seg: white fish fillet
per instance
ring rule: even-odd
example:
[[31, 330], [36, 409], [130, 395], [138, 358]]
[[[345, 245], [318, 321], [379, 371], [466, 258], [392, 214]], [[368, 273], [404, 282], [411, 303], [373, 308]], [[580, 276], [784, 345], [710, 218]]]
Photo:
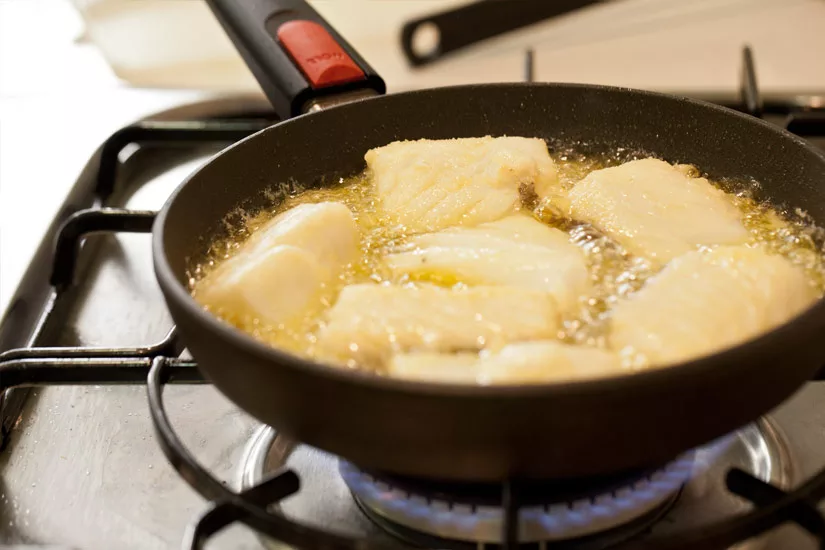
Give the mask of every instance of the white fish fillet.
[[548, 152], [545, 142], [538, 138], [508, 137], [493, 138], [488, 136], [481, 138], [468, 138], [444, 140], [426, 140], [395, 142], [366, 152], [365, 159], [374, 176], [377, 193], [383, 209], [395, 223], [402, 224], [411, 232], [435, 231], [456, 225], [474, 225], [499, 219], [520, 206], [520, 188], [525, 185], [541, 197], [558, 185], [557, 169]]
[[803, 272], [783, 257], [769, 254], [761, 249], [738, 246], [724, 246], [710, 251], [695, 251], [675, 259], [636, 293], [619, 302], [612, 313], [610, 344], [613, 349], [625, 353], [640, 353], [650, 364], [661, 365], [699, 357], [743, 342], [783, 323], [802, 311], [816, 299], [817, 294]]
[[198, 283], [194, 295], [199, 302], [225, 317], [257, 319], [272, 326], [283, 325], [306, 315], [309, 309], [319, 305], [326, 285], [339, 276], [347, 264], [356, 261], [359, 253], [359, 233], [355, 220], [347, 207], [340, 203], [303, 204], [279, 215], [255, 232], [236, 254]]
[[388, 373], [396, 377], [426, 381], [453, 383], [510, 384], [577, 380], [609, 375], [622, 372], [619, 356], [605, 350], [565, 344], [557, 341], [546, 340], [506, 345], [498, 353], [486, 354], [461, 353], [453, 354], [422, 352], [395, 355], [389, 363]]
[[555, 301], [546, 293], [503, 287], [477, 287], [464, 290], [449, 290], [427, 285], [418, 287], [358, 284], [345, 287], [328, 313], [327, 323], [318, 333], [318, 343], [323, 357], [344, 360], [353, 359], [363, 365], [382, 364], [393, 351], [422, 350], [438, 351], [471, 350], [516, 341], [552, 337], [557, 331], [560, 321]]
[[311, 254], [294, 246], [280, 245], [248, 255], [213, 280], [204, 280], [199, 286], [195, 296], [199, 302], [225, 318], [254, 318], [273, 326], [287, 324], [301, 316], [315, 303], [319, 303], [324, 283], [328, 280], [328, 273]]
[[749, 235], [741, 220], [741, 214], [722, 190], [716, 188], [704, 178], [690, 177], [684, 170], [660, 160], [649, 158], [626, 163], [622, 165], [591, 172], [569, 192], [571, 217], [591, 223], [634, 254], [646, 257], [661, 264], [703, 245], [741, 244], [748, 241]]
[[527, 215], [517, 214], [496, 221], [469, 228], [451, 228], [438, 232], [419, 235], [409, 239], [407, 251], [388, 255], [385, 260], [392, 273], [397, 276], [405, 274], [416, 280], [435, 282], [453, 280], [471, 285], [503, 285], [551, 293], [564, 314], [577, 308], [579, 298], [587, 293], [591, 286], [585, 257], [581, 249], [570, 242], [567, 234], [544, 224]]
[[269, 249], [277, 245], [291, 245], [306, 251], [316, 258], [321, 266], [336, 271], [355, 260], [359, 253], [359, 231], [351, 211], [343, 204], [335, 202], [303, 203], [276, 216], [262, 227], [256, 230], [243, 247], [250, 252]]

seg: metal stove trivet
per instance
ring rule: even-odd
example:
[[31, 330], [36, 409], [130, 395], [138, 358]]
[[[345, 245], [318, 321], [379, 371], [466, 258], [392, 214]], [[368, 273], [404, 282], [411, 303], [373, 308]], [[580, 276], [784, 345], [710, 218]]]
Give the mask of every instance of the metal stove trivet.
[[[173, 466], [188, 484], [210, 501], [204, 513], [191, 524], [184, 537], [183, 549], [202, 549], [211, 536], [233, 522], [243, 522], [272, 539], [300, 548], [356, 549], [365, 550], [398, 546], [336, 534], [326, 529], [297, 523], [278, 513], [274, 505], [300, 489], [299, 475], [289, 468], [277, 471], [239, 492], [232, 491], [202, 468], [180, 441], [171, 426], [163, 402], [163, 389], [166, 383], [204, 383], [195, 363], [178, 357], [181, 348], [173, 330], [162, 342], [148, 347], [124, 348], [40, 347], [54, 329], [66, 322], [67, 305], [78, 298], [72, 281], [84, 255], [80, 254], [84, 237], [95, 232], [150, 233], [155, 213], [106, 208], [107, 201], [114, 192], [119, 153], [128, 145], [150, 146], [159, 143], [225, 143], [235, 141], [264, 127], [269, 120], [193, 121], [174, 123], [140, 123], [117, 132], [102, 147], [96, 186], [75, 186], [39, 250], [0, 327], [0, 349], [17, 348], [0, 355], [0, 388], [3, 392], [2, 444], [6, 442], [19, 418], [27, 387], [49, 385], [147, 384], [149, 408], [159, 444]], [[725, 486], [734, 494], [754, 504], [753, 512], [674, 536], [646, 538], [618, 543], [617, 549], [724, 549], [788, 522], [794, 522], [815, 536], [825, 549], [825, 521], [815, 504], [825, 498], [825, 468], [790, 492], [734, 467], [725, 476]], [[825, 111], [796, 98], [786, 101], [762, 101], [757, 90], [750, 53], [746, 48], [741, 103], [727, 105], [757, 116], [786, 116], [785, 128], [806, 138], [825, 137]], [[518, 519], [525, 502], [520, 499], [526, 487], [516, 479], [501, 483], [500, 545], [511, 550], [519, 545]], [[48, 282], [36, 268], [49, 263], [54, 267]]]

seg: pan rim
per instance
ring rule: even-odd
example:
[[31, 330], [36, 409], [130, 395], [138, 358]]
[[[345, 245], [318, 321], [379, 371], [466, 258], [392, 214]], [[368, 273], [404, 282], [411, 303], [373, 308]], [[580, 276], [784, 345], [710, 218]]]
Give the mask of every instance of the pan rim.
[[[167, 301], [173, 300], [213, 335], [231, 346], [265, 361], [318, 376], [327, 377], [337, 382], [413, 394], [423, 393], [477, 399], [543, 395], [549, 397], [557, 393], [585, 393], [601, 391], [608, 385], [612, 391], [670, 383], [675, 378], [690, 377], [718, 367], [719, 363], [741, 364], [758, 349], [769, 349], [801, 326], [818, 318], [825, 318], [825, 296], [821, 297], [804, 311], [767, 332], [727, 348], [691, 360], [638, 371], [627, 371], [594, 378], [523, 384], [504, 384], [482, 385], [411, 380], [386, 376], [358, 369], [347, 369], [299, 357], [257, 340], [251, 335], [227, 323], [206, 310], [197, 302], [174, 274], [163, 245], [166, 222], [170, 210], [183, 190], [218, 158], [225, 153], [284, 125], [296, 124], [306, 117], [323, 116], [324, 112], [309, 113], [276, 123], [225, 148], [189, 175], [169, 196], [155, 219], [152, 231], [152, 254], [156, 277]], [[663, 100], [689, 104], [739, 118], [749, 124], [760, 125], [818, 157], [825, 167], [825, 153], [808, 142], [785, 129], [738, 111], [701, 100], [665, 93], [615, 86], [556, 82], [552, 83], [493, 83], [446, 86], [372, 97], [332, 107], [329, 111], [352, 108], [364, 102], [394, 101], [398, 98], [444, 92], [498, 88], [558, 88], [587, 91], [598, 91], [656, 97]]]

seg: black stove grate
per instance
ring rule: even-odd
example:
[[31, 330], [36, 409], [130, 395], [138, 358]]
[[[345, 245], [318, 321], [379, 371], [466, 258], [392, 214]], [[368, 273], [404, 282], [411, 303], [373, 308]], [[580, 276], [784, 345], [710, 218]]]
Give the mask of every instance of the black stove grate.
[[[288, 468], [242, 492], [233, 492], [202, 468], [180, 441], [170, 423], [162, 400], [166, 383], [205, 383], [195, 362], [179, 358], [183, 349], [173, 328], [162, 341], [150, 346], [125, 348], [41, 347], [51, 325], [65, 323], [66, 301], [75, 299], [72, 290], [86, 235], [101, 232], [151, 233], [155, 212], [106, 208], [106, 201], [114, 192], [120, 152], [129, 144], [174, 146], [196, 143], [229, 143], [252, 134], [272, 121], [255, 119], [132, 124], [113, 135], [101, 148], [96, 183], [74, 188], [48, 233], [0, 326], [0, 349], [11, 349], [0, 355], [0, 391], [3, 395], [0, 448], [4, 447], [19, 416], [27, 387], [51, 385], [147, 384], [149, 406], [158, 441], [167, 458], [184, 479], [209, 502], [206, 510], [187, 528], [183, 548], [191, 550], [204, 548], [211, 536], [232, 523], [241, 522], [274, 539], [302, 549], [367, 550], [392, 547], [375, 541], [352, 538], [296, 523], [271, 510], [271, 506], [300, 489], [300, 479]], [[649, 538], [627, 541], [614, 547], [627, 550], [722, 549], [792, 521], [819, 539], [821, 548], [825, 548], [825, 519], [815, 505], [825, 498], [825, 469], [794, 490], [786, 492], [733, 468], [725, 478], [728, 490], [755, 505], [752, 512], [702, 529], [665, 538]], [[755, 116], [784, 115], [786, 128], [804, 138], [825, 137], [825, 108], [799, 106], [797, 99], [762, 101], [758, 90], [751, 51], [744, 49], [741, 102], [724, 104]], [[505, 518], [500, 548], [518, 548], [517, 529], [521, 490], [517, 479], [502, 484], [502, 500]], [[526, 68], [528, 79], [532, 74], [532, 52], [528, 52]], [[42, 268], [51, 264], [50, 274]]]

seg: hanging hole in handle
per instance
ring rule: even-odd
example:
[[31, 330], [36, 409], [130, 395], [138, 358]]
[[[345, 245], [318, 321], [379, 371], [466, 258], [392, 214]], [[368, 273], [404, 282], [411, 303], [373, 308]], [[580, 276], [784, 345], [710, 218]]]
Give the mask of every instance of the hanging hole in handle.
[[413, 32], [411, 43], [412, 51], [419, 59], [426, 59], [437, 54], [440, 47], [440, 29], [434, 22], [426, 21], [417, 25]]

